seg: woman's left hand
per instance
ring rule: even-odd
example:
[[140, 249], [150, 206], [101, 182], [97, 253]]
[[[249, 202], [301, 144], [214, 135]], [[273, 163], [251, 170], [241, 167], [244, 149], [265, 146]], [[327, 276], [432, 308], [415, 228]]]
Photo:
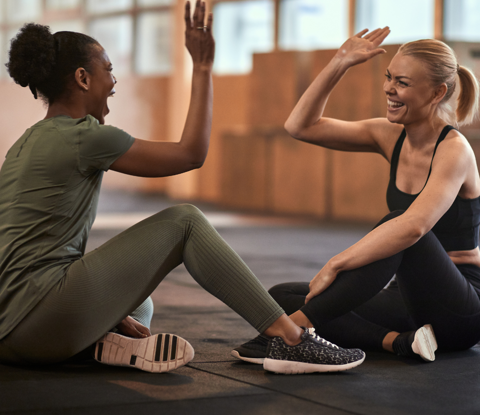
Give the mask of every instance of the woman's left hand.
[[318, 295], [329, 287], [336, 278], [338, 273], [331, 264], [332, 263], [327, 263], [317, 274], [312, 280], [309, 285], [310, 291], [305, 300], [305, 304], [309, 302], [312, 298]]
[[128, 315], [126, 318], [119, 323], [116, 327], [119, 333], [126, 336], [136, 338], [144, 338], [152, 335], [149, 329]]

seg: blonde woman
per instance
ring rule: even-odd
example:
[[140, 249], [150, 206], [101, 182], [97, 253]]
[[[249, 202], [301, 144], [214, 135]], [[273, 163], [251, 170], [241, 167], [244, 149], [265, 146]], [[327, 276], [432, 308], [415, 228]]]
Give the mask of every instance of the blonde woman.
[[[270, 293], [297, 324], [315, 328], [317, 332], [343, 347], [353, 344], [368, 350], [385, 350], [405, 356], [420, 357], [427, 361], [434, 360], [437, 346], [443, 350], [462, 350], [470, 348], [480, 340], [480, 260], [479, 239], [480, 207], [480, 179], [474, 154], [467, 140], [455, 127], [470, 123], [477, 114], [479, 97], [477, 80], [469, 70], [459, 65], [452, 50], [443, 42], [436, 40], [419, 40], [402, 45], [386, 69], [384, 85], [386, 117], [352, 122], [323, 117], [323, 112], [331, 92], [348, 70], [386, 51], [378, 47], [390, 32], [388, 27], [368, 33], [366, 29], [347, 40], [303, 95], [286, 122], [285, 127], [292, 136], [302, 141], [334, 150], [378, 153], [391, 164], [390, 182], [386, 193], [390, 212], [375, 228], [356, 244], [332, 258], [309, 283], [282, 284], [272, 288]], [[236, 349], [233, 354], [241, 358], [261, 361], [268, 339], [259, 337]], [[357, 102], [361, 106], [361, 97], [353, 97]], [[396, 279], [383, 289], [395, 274]]]

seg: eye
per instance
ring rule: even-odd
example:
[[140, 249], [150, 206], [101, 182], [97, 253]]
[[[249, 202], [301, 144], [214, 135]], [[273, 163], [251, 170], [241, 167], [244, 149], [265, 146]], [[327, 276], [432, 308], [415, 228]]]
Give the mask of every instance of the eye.
[[401, 86], [408, 87], [408, 84], [402, 81], [398, 81], [398, 82]]
[[391, 75], [387, 73], [386, 72], [385, 77], [390, 80], [391, 79]]

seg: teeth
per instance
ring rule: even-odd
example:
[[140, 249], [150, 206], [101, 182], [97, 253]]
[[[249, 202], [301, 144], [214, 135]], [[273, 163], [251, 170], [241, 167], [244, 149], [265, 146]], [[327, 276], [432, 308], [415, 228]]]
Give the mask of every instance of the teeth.
[[387, 99], [388, 106], [393, 107], [400, 107], [404, 105], [403, 103], [395, 102], [391, 101]]

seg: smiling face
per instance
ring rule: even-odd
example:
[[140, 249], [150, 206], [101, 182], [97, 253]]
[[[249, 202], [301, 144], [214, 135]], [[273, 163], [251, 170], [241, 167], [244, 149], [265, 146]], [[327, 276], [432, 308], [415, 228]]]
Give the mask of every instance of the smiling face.
[[436, 94], [435, 89], [431, 82], [423, 65], [418, 59], [398, 53], [392, 60], [386, 71], [386, 78], [384, 84], [384, 89], [387, 99], [387, 118], [390, 122], [402, 124], [406, 125], [425, 120], [434, 115], [437, 103], [435, 99]]
[[116, 83], [116, 80], [112, 73], [112, 65], [106, 51], [99, 45], [94, 47], [94, 50], [92, 54], [91, 69], [90, 73], [88, 75], [89, 79], [88, 94], [88, 102], [87, 109], [88, 113], [97, 119], [101, 125], [105, 123], [105, 116], [110, 112], [107, 103], [107, 99], [115, 93], [114, 87]]

